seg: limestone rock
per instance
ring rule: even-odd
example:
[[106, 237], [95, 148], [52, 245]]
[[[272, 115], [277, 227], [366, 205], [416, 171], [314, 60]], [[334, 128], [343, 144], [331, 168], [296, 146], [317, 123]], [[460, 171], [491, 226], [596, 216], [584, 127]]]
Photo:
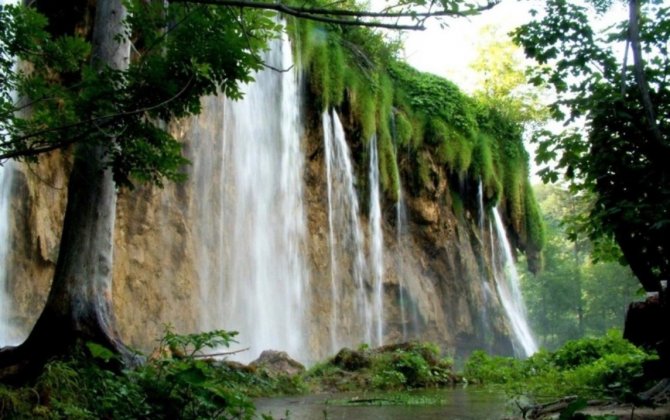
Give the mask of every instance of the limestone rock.
[[300, 363], [288, 356], [287, 352], [271, 350], [264, 350], [259, 357], [259, 358], [249, 364], [249, 367], [257, 369], [263, 369], [269, 374], [274, 376], [281, 375], [293, 376], [301, 373], [305, 371], [305, 367]]

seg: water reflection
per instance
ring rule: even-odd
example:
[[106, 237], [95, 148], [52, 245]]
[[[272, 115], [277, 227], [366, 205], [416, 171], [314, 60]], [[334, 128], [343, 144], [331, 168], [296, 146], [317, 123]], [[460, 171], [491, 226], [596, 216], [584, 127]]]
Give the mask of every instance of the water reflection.
[[[456, 388], [448, 389], [412, 391], [412, 400], [425, 400], [432, 403], [428, 405], [390, 405], [389, 402], [395, 400], [394, 394], [374, 393], [348, 393], [326, 394], [292, 397], [258, 399], [256, 403], [258, 415], [265, 414], [271, 415], [276, 419], [306, 420], [323, 419], [333, 420], [340, 419], [386, 419], [390, 420], [455, 419], [498, 419], [509, 417], [513, 412], [504, 394], [475, 388]], [[361, 399], [376, 401], [377, 405], [365, 405], [354, 402]]]

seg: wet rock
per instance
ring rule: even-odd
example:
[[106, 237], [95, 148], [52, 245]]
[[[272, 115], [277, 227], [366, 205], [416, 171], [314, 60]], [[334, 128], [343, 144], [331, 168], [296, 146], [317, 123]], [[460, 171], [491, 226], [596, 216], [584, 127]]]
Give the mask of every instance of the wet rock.
[[262, 369], [271, 375], [284, 375], [293, 376], [301, 373], [305, 371], [305, 367], [300, 363], [289, 357], [287, 353], [282, 351], [268, 350], [264, 350], [259, 357], [259, 358], [250, 363], [249, 367], [256, 369]]

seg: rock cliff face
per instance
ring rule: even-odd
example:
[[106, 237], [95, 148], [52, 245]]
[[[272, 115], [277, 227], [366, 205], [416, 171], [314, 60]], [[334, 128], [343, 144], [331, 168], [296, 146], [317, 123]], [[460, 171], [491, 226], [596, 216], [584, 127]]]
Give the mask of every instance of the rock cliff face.
[[[404, 232], [398, 233], [397, 203], [387, 199], [382, 204], [384, 243], [384, 279], [383, 283], [384, 343], [416, 338], [438, 342], [447, 353], [463, 354], [479, 347], [508, 355], [513, 352], [512, 339], [498, 297], [486, 291], [495, 289], [491, 273], [491, 243], [488, 229], [481, 230], [478, 221], [476, 180], [454, 179], [443, 166], [430, 165], [431, 184], [414, 193], [410, 187], [403, 191], [408, 220]], [[179, 185], [168, 185], [162, 189], [152, 186], [120, 191], [117, 216], [113, 299], [120, 332], [129, 344], [145, 351], [152, 350], [166, 323], [181, 332], [198, 331], [203, 324], [203, 294], [210, 293], [202, 288], [202, 261], [217, 258], [208, 254], [202, 242], [208, 220], [195, 220], [203, 214], [198, 209], [203, 205], [217, 206], [203, 186], [216, 185], [221, 176], [200, 179], [195, 168], [208, 163], [202, 156], [214, 154], [221, 147], [218, 139], [224, 130], [222, 101], [207, 97], [203, 114], [195, 119], [176, 124], [172, 130], [185, 140], [185, 152], [192, 162], [189, 180]], [[69, 160], [61, 154], [41, 158], [39, 164], [20, 165], [15, 174], [12, 198], [12, 251], [9, 263], [8, 291], [13, 300], [11, 326], [26, 334], [37, 317], [45, 300], [58, 251], [59, 231], [65, 206]], [[288, 325], [286, 329], [305, 328], [305, 361], [317, 360], [331, 353], [329, 328], [331, 276], [323, 134], [316, 115], [307, 119], [302, 142], [305, 158], [304, 175], [304, 195], [308, 232], [306, 250], [310, 283], [303, 310], [308, 323], [304, 327]], [[360, 320], [343, 312], [340, 329], [343, 335], [360, 329]], [[367, 213], [362, 211], [361, 219], [366, 233]], [[403, 177], [410, 178], [409, 169], [401, 166]], [[456, 202], [452, 191], [458, 191], [463, 198]], [[361, 145], [351, 144], [355, 156]]]

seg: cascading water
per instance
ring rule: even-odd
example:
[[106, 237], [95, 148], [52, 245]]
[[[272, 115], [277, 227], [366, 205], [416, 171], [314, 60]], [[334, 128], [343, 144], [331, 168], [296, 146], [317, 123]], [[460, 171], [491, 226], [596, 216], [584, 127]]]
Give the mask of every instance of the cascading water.
[[16, 338], [12, 333], [12, 328], [10, 319], [11, 313], [11, 299], [8, 292], [7, 277], [7, 259], [10, 241], [9, 238], [9, 210], [11, 187], [12, 168], [7, 162], [0, 169], [0, 347], [16, 344]]
[[[348, 146], [346, 142], [344, 130], [336, 112], [325, 111], [322, 115], [328, 196], [329, 224], [329, 242], [331, 261], [331, 289], [332, 301], [330, 326], [333, 352], [344, 346], [358, 345], [361, 339], [370, 344], [372, 337], [372, 319], [365, 281], [365, 277], [368, 272], [364, 252], [364, 241], [359, 219], [359, 205], [354, 183], [353, 169]], [[363, 327], [363, 337], [356, 331], [349, 331], [346, 335], [350, 341], [344, 341], [340, 331], [343, 327], [340, 315], [346, 312], [348, 317], [359, 320]], [[347, 312], [343, 311], [343, 305], [347, 303], [347, 297], [353, 292], [353, 306]]]
[[384, 242], [383, 242], [382, 219], [379, 186], [379, 169], [377, 143], [377, 139], [374, 135], [370, 142], [370, 164], [369, 177], [370, 191], [369, 198], [370, 202], [369, 215], [370, 265], [374, 292], [373, 297], [372, 314], [373, 322], [375, 327], [373, 344], [380, 347], [383, 343], [384, 332], [383, 293], [383, 281], [384, 271], [383, 260], [384, 256], [383, 251]]
[[[515, 266], [510, 244], [497, 208], [492, 211], [498, 243], [496, 247], [493, 235], [493, 227], [491, 227], [492, 264], [496, 286], [502, 304], [511, 326], [516, 339], [523, 350], [525, 356], [529, 356], [537, 351], [537, 347], [527, 322], [525, 308], [519, 286], [519, 276]], [[500, 261], [496, 260], [498, 256], [502, 257]]]
[[[12, 324], [10, 319], [12, 302], [8, 292], [7, 278], [8, 274], [7, 270], [9, 246], [11, 242], [9, 224], [10, 199], [12, 180], [12, 165], [8, 162], [4, 162], [0, 169], [0, 347], [17, 344], [19, 339], [13, 332]], [[11, 4], [16, 3], [16, 0], [0, 0], [0, 7]], [[5, 133], [0, 133], [0, 138], [4, 138]], [[5, 86], [0, 86], [1, 90]], [[13, 96], [13, 92], [9, 93]]]
[[[483, 304], [481, 309], [482, 313], [482, 318], [484, 321], [485, 330], [489, 330], [488, 319], [488, 308], [491, 295], [491, 291], [485, 271], [482, 269], [481, 279], [482, 283], [482, 292]], [[483, 196], [483, 185], [480, 179], [478, 186], [478, 194], [477, 192], [479, 216], [478, 221], [481, 241], [484, 242], [485, 233], [484, 229], [485, 225], [485, 212]], [[485, 262], [482, 252], [480, 256], [481, 259], [480, 263], [483, 269]]]
[[290, 42], [284, 37], [273, 42], [265, 58], [268, 68], [255, 75], [255, 82], [244, 87], [244, 99], [239, 101], [226, 100], [223, 104], [223, 135], [218, 137], [218, 155], [208, 150], [200, 159], [221, 161], [202, 166], [204, 171], [195, 177], [200, 188], [219, 181], [217, 191], [202, 190], [200, 197], [206, 205], [199, 210], [203, 225], [200, 231], [208, 239], [201, 244], [201, 255], [208, 257], [201, 269], [202, 329], [222, 328], [239, 331], [238, 343], [250, 350], [239, 355], [242, 362], [254, 359], [264, 349], [283, 350], [301, 360], [307, 359], [306, 314], [310, 299], [306, 292], [309, 279], [304, 250], [306, 242], [306, 220], [303, 198], [303, 156], [300, 145], [301, 129], [300, 100], [296, 71], [278, 71], [273, 69], [291, 69], [293, 65]]

